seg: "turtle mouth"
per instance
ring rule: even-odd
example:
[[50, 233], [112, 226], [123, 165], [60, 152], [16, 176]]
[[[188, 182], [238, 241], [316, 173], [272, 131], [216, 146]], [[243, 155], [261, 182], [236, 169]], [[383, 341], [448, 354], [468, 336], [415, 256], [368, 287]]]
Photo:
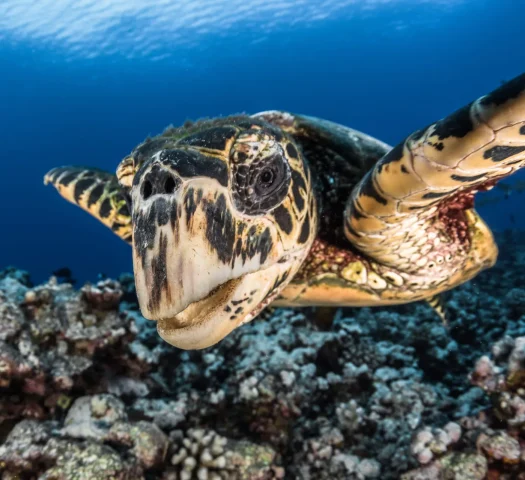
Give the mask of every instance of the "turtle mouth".
[[290, 266], [290, 262], [281, 262], [255, 272], [244, 274], [234, 279], [229, 280], [213, 289], [202, 299], [192, 302], [180, 312], [168, 318], [157, 319], [157, 329], [160, 336], [169, 343], [181, 349], [189, 350], [206, 348], [218, 342], [239, 326], [252, 320], [267, 305], [274, 299], [281, 289], [278, 279], [282, 279], [282, 284]]

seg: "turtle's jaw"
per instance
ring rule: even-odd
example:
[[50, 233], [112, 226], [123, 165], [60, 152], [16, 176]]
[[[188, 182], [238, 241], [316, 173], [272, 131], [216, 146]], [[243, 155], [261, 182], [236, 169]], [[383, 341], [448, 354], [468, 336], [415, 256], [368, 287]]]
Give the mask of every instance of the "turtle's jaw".
[[272, 301], [281, 289], [276, 283], [281, 276], [291, 268], [289, 262], [283, 262], [262, 270], [246, 274], [238, 278], [230, 280], [211, 291], [208, 296], [189, 305], [180, 313], [169, 318], [157, 319], [157, 329], [160, 336], [170, 344], [182, 349], [189, 350], [206, 348], [217, 343], [239, 326], [250, 321], [267, 305]]

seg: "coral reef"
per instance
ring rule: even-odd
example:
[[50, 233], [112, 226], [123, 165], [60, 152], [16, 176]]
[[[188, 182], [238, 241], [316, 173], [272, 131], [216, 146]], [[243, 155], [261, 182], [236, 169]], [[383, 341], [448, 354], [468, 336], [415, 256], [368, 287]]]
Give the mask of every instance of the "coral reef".
[[257, 320], [238, 329], [216, 346], [200, 351], [181, 351], [164, 343], [156, 333], [155, 324], [142, 318], [137, 308], [131, 276], [104, 280], [78, 289], [53, 277], [47, 283], [33, 287], [27, 273], [11, 268], [0, 272], [0, 479], [140, 479], [157, 480], [372, 479], [525, 479], [525, 334], [525, 290], [521, 285], [525, 248], [522, 234], [508, 231], [497, 239], [504, 248], [497, 266], [447, 295], [451, 322], [444, 326], [424, 303], [377, 309], [270, 309]]
[[422, 467], [402, 476], [402, 480], [438, 480], [442, 478], [488, 479], [525, 479], [525, 337], [512, 338], [505, 337], [493, 346], [492, 351], [493, 359], [483, 355], [478, 361], [470, 377], [471, 383], [482, 389], [491, 398], [491, 408], [486, 409], [476, 416], [462, 418], [459, 424], [449, 424], [444, 430], [438, 429], [434, 432], [427, 428], [418, 432], [413, 441], [412, 450]]

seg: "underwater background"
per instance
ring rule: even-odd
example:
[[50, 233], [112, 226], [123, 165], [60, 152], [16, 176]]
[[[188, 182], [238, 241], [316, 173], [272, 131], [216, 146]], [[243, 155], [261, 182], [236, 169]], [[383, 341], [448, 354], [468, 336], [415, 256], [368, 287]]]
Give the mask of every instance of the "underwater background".
[[[179, 125], [187, 119], [277, 109], [317, 116], [350, 126], [395, 145], [408, 134], [444, 116], [522, 72], [525, 61], [523, 30], [525, 3], [512, 0], [274, 0], [142, 1], [4, 0], [0, 2], [0, 82], [2, 147], [0, 265], [13, 265], [30, 270], [38, 282], [66, 264], [79, 281], [94, 280], [99, 272], [112, 276], [131, 269], [130, 250], [111, 233], [44, 186], [41, 178], [50, 168], [66, 164], [89, 165], [113, 171], [120, 160], [148, 135], [158, 134], [169, 124]], [[510, 201], [498, 202], [480, 210], [493, 228], [502, 229], [517, 221], [523, 196]], [[525, 178], [522, 172], [506, 183]]]
[[[100, 223], [43, 185], [43, 175], [53, 167], [70, 164], [96, 166], [113, 172], [119, 161], [147, 136], [189, 119], [276, 109], [317, 116], [347, 125], [395, 145], [413, 131], [449, 114], [525, 71], [525, 3], [514, 0], [156, 0], [0, 0], [0, 130], [1, 134], [0, 229], [0, 480], [525, 480], [525, 239], [523, 223], [524, 170], [476, 198], [479, 212], [493, 230], [501, 253], [495, 266], [446, 294], [447, 324], [424, 302], [384, 308], [267, 308], [257, 319], [237, 329], [216, 345], [200, 351], [182, 351], [159, 338], [155, 323], [144, 319], [137, 306], [129, 247]], [[50, 275], [61, 267], [71, 268], [76, 284]]]

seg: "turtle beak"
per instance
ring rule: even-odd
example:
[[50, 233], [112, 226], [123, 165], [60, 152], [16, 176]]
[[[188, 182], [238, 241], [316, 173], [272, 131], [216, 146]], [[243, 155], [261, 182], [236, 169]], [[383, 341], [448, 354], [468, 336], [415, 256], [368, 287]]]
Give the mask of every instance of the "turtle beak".
[[207, 348], [217, 343], [239, 326], [252, 320], [277, 296], [279, 289], [274, 291], [277, 279], [283, 276], [287, 276], [287, 270], [290, 264], [276, 264], [269, 268], [243, 275], [218, 286], [202, 299], [192, 303], [178, 314], [171, 317], [158, 319], [157, 328], [159, 335], [167, 342], [177, 347], [188, 350]]
[[252, 219], [239, 216], [233, 208], [227, 188], [215, 179], [207, 177], [182, 178], [175, 168], [153, 164], [140, 175], [132, 190], [133, 210], [133, 259], [136, 289], [143, 317], [157, 321], [159, 334], [172, 345], [185, 349], [205, 348], [216, 343], [238, 326], [252, 319], [276, 293], [275, 286], [280, 276], [289, 269], [290, 263], [281, 258], [283, 254], [276, 230], [271, 223], [263, 218]]

